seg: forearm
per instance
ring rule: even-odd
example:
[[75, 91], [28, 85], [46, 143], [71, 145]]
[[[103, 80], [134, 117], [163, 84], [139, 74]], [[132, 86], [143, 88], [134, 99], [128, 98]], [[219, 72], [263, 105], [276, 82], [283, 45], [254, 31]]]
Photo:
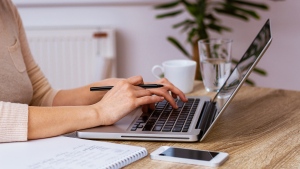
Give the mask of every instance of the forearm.
[[56, 95], [54, 98], [52, 106], [73, 106], [86, 105], [90, 105], [95, 103], [99, 101], [103, 97], [106, 92], [105, 91], [97, 92], [91, 92], [89, 88], [89, 86], [85, 86], [79, 88], [67, 90], [60, 90]]
[[62, 90], [58, 92], [53, 101], [53, 106], [70, 106], [75, 105], [73, 106], [80, 105], [89, 105], [99, 102], [106, 93], [106, 91], [100, 91], [92, 92], [90, 91], [90, 87], [97, 86], [111, 86], [118, 82], [121, 79], [115, 78], [112, 78], [108, 79], [97, 82], [78, 88], [67, 90]]
[[35, 107], [29, 106], [28, 123], [28, 139], [36, 139], [50, 137], [59, 135], [75, 131], [81, 129], [92, 127], [100, 125], [99, 120], [100, 118], [96, 110], [91, 107], [93, 106], [79, 106], [73, 107], [75, 106], [65, 107]]

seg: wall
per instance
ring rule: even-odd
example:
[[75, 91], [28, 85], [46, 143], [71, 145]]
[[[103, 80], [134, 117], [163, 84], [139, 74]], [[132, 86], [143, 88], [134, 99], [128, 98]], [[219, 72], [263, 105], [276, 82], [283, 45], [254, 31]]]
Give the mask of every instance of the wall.
[[[143, 75], [146, 81], [151, 81], [155, 80], [151, 73], [152, 66], [168, 59], [186, 59], [179, 51], [166, 41], [166, 37], [170, 35], [175, 36], [184, 42], [185, 36], [178, 31], [171, 28], [171, 25], [178, 22], [188, 16], [186, 14], [180, 17], [160, 20], [155, 19], [155, 15], [161, 12], [153, 9], [153, 5], [160, 1], [155, 0], [151, 1], [128, 0], [124, 1], [118, 0], [110, 1], [104, 0], [76, 1], [76, 3], [60, 3], [54, 1], [54, 3], [37, 3], [32, 0], [26, 3], [19, 0], [15, 0], [26, 27], [35, 26], [92, 26], [113, 27], [117, 29], [117, 60], [118, 68], [117, 73], [118, 77], [127, 77], [135, 75]], [[299, 15], [298, 8], [300, 1], [282, 1], [278, 2], [268, 1], [264, 1], [270, 5], [270, 10], [266, 12], [259, 12], [262, 16], [261, 20], [253, 20], [245, 22], [226, 17], [225, 16], [223, 22], [235, 30], [231, 33], [226, 33], [221, 36], [234, 39], [233, 50], [233, 57], [240, 58], [259, 30], [267, 18], [271, 18], [271, 23], [273, 30], [273, 41], [270, 47], [258, 65], [258, 67], [265, 69], [268, 73], [268, 77], [261, 77], [255, 74], [250, 76], [257, 84], [257, 86], [277, 88], [296, 90], [300, 90], [300, 79], [296, 74], [300, 69], [299, 65], [300, 59], [298, 56], [298, 43], [300, 23], [293, 17]], [[217, 34], [211, 34], [215, 37], [221, 37]]]

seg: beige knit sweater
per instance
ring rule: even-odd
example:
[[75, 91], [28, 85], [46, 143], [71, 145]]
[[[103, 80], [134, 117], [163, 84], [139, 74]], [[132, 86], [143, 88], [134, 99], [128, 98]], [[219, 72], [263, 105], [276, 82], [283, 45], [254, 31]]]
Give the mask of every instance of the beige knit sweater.
[[11, 0], [1, 0], [0, 3], [0, 142], [27, 141], [28, 123], [28, 106], [51, 106], [53, 99], [57, 92], [58, 91], [52, 89], [47, 80], [34, 60], [29, 49], [22, 22], [16, 8], [12, 3]]

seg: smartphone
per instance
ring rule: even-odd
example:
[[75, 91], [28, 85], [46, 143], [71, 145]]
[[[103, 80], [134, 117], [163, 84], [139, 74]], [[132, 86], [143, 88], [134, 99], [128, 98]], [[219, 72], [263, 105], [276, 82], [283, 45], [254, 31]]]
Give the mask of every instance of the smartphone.
[[201, 165], [214, 167], [219, 166], [227, 160], [229, 156], [228, 153], [202, 150], [186, 149], [166, 146], [162, 146], [150, 154], [151, 159], [167, 161], [172, 162], [186, 163], [187, 164]]

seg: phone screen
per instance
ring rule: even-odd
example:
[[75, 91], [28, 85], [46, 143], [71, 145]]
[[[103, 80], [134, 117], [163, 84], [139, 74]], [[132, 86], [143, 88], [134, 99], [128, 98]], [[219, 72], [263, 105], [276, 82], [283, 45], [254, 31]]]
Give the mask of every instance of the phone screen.
[[209, 161], [219, 154], [220, 153], [214, 152], [205, 151], [197, 150], [192, 150], [188, 149], [174, 148], [171, 147], [169, 148], [160, 154], [158, 155], [165, 156], [176, 157], [180, 158], [193, 159], [198, 160]]

